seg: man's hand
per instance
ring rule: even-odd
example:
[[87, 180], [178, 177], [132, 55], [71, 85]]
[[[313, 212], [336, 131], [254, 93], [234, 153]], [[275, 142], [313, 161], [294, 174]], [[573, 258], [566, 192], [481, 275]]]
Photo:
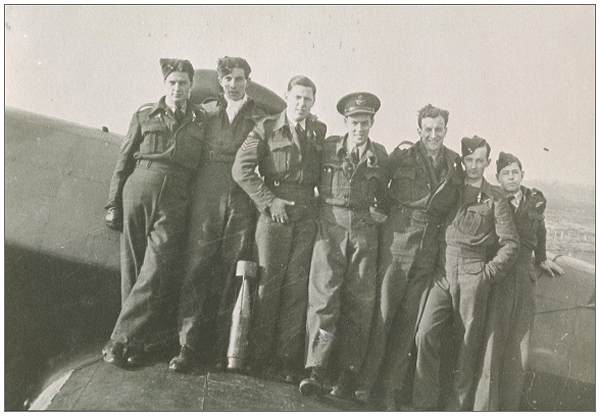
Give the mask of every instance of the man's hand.
[[294, 206], [296, 202], [282, 199], [278, 198], [275, 198], [269, 207], [271, 215], [272, 220], [279, 223], [286, 224], [289, 220], [286, 211], [285, 206]]
[[565, 273], [563, 269], [557, 264], [553, 261], [548, 259], [540, 263], [539, 266], [542, 270], [548, 273], [552, 278], [556, 277], [556, 274], [561, 275]]
[[105, 217], [105, 222], [108, 227], [114, 230], [121, 231], [123, 227], [121, 210], [115, 207], [111, 207], [106, 210]]

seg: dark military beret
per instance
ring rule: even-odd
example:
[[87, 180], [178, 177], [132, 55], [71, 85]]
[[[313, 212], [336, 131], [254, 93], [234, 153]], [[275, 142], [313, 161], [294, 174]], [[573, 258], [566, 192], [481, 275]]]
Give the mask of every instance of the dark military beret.
[[512, 154], [503, 152], [501, 151], [499, 154], [497, 162], [496, 160], [497, 173], [498, 173], [505, 167], [511, 164], [516, 162], [519, 166], [520, 169], [522, 169], [522, 165], [520, 161], [517, 157]]
[[184, 72], [188, 74], [191, 82], [193, 80], [194, 74], [194, 68], [189, 60], [174, 59], [160, 58], [160, 64], [164, 80], [172, 72]]
[[471, 154], [478, 148], [484, 146], [488, 147], [488, 156], [489, 154], [489, 149], [490, 149], [489, 145], [484, 138], [475, 135], [472, 137], [463, 137], [461, 141], [461, 153], [463, 157]]
[[376, 95], [366, 92], [354, 92], [346, 95], [339, 100], [337, 104], [337, 109], [340, 114], [347, 116], [360, 113], [375, 114], [380, 107], [381, 103]]

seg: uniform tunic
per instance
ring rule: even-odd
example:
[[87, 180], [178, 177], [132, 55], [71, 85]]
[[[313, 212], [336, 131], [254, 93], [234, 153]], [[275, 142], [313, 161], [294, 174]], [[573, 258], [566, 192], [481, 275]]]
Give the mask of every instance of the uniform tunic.
[[309, 301], [307, 317], [308, 345], [306, 367], [327, 367], [332, 350], [336, 347], [336, 359], [338, 369], [358, 372], [365, 358], [376, 295], [376, 273], [379, 239], [379, 223], [372, 219], [370, 209], [383, 200], [387, 181], [384, 170], [388, 154], [382, 145], [369, 140], [363, 154], [358, 161], [353, 161], [346, 149], [347, 136], [332, 136], [325, 141], [319, 195], [322, 202], [318, 223], [318, 232], [313, 251], [309, 281]]
[[492, 187], [484, 179], [480, 189], [469, 186], [460, 187], [456, 210], [446, 230], [446, 253], [445, 276], [437, 279], [430, 291], [416, 335], [417, 357], [413, 394], [413, 404], [419, 408], [436, 408], [438, 403], [440, 388], [439, 380], [441, 344], [441, 330], [452, 318], [454, 326], [454, 340], [459, 348], [454, 371], [453, 384], [448, 410], [469, 410], [472, 405], [475, 376], [477, 372], [485, 328], [489, 294], [492, 282], [507, 272], [515, 261], [518, 252], [519, 238], [507, 200], [498, 188]]
[[158, 103], [144, 105], [134, 114], [112, 177], [107, 206], [123, 209], [123, 232], [121, 236], [121, 286], [122, 308], [111, 336], [112, 340], [132, 345], [142, 346], [164, 338], [162, 332], [171, 329], [160, 327], [159, 322], [167, 323], [164, 319], [158, 319], [170, 305], [175, 305], [177, 298], [176, 282], [173, 278], [181, 249], [181, 241], [184, 235], [188, 209], [190, 181], [201, 160], [204, 137], [204, 112], [188, 102], [186, 113], [181, 121], [176, 121], [172, 112], [166, 105], [163, 96]]
[[387, 169], [390, 180], [388, 193], [390, 216], [382, 231], [379, 267], [380, 277], [378, 303], [366, 362], [363, 371], [364, 388], [369, 391], [379, 374], [382, 382], [382, 396], [395, 396], [411, 384], [411, 380], [406, 379], [410, 365], [417, 320], [432, 281], [439, 249], [439, 222], [427, 212], [427, 203], [432, 193], [446, 182], [452, 180], [460, 163], [458, 154], [443, 146], [436, 164], [428, 155], [423, 143], [419, 141], [406, 150], [396, 149], [390, 156]]
[[[271, 365], [279, 366], [298, 367], [302, 364], [305, 338], [305, 326], [307, 302], [307, 286], [310, 261], [316, 230], [317, 203], [314, 192], [319, 180], [323, 142], [327, 126], [310, 116], [306, 121], [305, 135], [301, 136], [291, 129], [284, 110], [280, 115], [264, 118], [248, 136], [238, 152], [232, 170], [233, 178], [254, 201], [260, 212], [255, 237], [259, 267], [259, 280], [255, 299], [250, 336], [250, 346], [256, 365], [260, 367]], [[284, 224], [271, 220], [269, 207], [276, 197], [295, 202], [295, 206], [287, 206], [286, 211], [290, 221]]]
[[499, 282], [493, 288], [489, 307], [490, 311], [486, 334], [486, 344], [482, 368], [475, 396], [474, 410], [497, 411], [518, 411], [525, 373], [527, 366], [530, 333], [534, 316], [534, 282], [531, 270], [533, 253], [538, 264], [546, 260], [546, 232], [543, 215], [547, 202], [540, 191], [522, 187], [522, 199], [516, 209], [511, 205], [517, 230], [521, 241], [518, 257], [512, 270]]
[[[237, 260], [253, 260], [253, 241], [256, 218], [256, 209], [248, 196], [231, 178], [231, 168], [237, 151], [258, 120], [266, 115], [249, 97], [230, 124], [226, 109], [226, 102], [221, 96], [218, 101], [202, 105], [207, 114], [205, 143], [201, 166], [193, 181], [190, 222], [187, 243], [183, 282], [179, 307], [179, 332], [180, 344], [194, 348], [203, 347], [214, 351], [217, 361], [225, 357], [231, 321], [231, 315], [241, 280], [234, 277]], [[208, 346], [208, 340], [214, 340], [213, 336], [207, 337], [213, 326], [216, 330], [216, 342]]]

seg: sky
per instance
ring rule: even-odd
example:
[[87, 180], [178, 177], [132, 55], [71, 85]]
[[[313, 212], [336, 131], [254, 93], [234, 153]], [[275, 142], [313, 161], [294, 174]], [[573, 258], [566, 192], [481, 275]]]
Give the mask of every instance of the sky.
[[465, 6], [118, 6], [61, 6], [5, 6], [5, 104], [11, 106], [95, 127], [108, 126], [112, 132], [125, 133], [132, 113], [143, 103], [155, 101], [163, 94], [162, 76], [158, 62], [161, 57], [188, 58], [196, 68], [214, 68], [219, 56], [245, 56], [252, 68], [252, 79], [283, 96], [289, 78], [297, 74], [307, 75], [317, 83], [317, 99], [312, 111], [328, 124], [330, 134], [344, 134], [343, 118], [334, 109], [339, 98], [352, 91], [368, 91], [377, 95], [383, 103], [369, 137], [391, 149], [404, 140], [417, 141], [417, 110], [429, 103], [450, 110], [446, 145], [459, 152], [461, 137], [477, 134], [490, 141], [494, 162], [500, 149], [520, 156], [528, 179], [564, 183], [595, 184], [595, 57], [594, 6]]

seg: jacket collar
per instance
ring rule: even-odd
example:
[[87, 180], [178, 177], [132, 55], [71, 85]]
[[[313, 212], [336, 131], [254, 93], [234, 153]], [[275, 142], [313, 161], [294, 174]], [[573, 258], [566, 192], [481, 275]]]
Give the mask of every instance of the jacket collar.
[[[154, 104], [149, 114], [151, 116], [161, 111], [164, 113], [171, 112], [170, 108], [167, 105], [165, 100], [165, 96], [162, 96], [159, 100], [159, 101]], [[192, 110], [192, 106], [189, 100], [190, 99], [186, 100], [185, 109], [186, 107], [185, 116], [187, 117], [190, 113]]]
[[[366, 159], [372, 161], [373, 165], [377, 164], [378, 160], [372, 141], [369, 139], [367, 139], [367, 143], [365, 151], [361, 156], [360, 161]], [[348, 138], [348, 133], [346, 133], [341, 140], [337, 143], [336, 148], [336, 154], [340, 160], [347, 155], [346, 145]]]

